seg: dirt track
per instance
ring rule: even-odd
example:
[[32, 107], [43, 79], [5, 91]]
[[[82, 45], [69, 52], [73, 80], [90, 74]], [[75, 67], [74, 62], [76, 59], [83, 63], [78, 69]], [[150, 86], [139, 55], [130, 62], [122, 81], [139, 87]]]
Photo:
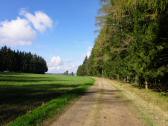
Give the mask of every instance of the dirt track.
[[90, 88], [90, 90], [83, 96], [77, 101], [66, 111], [57, 119], [50, 124], [49, 126], [144, 126], [144, 123], [139, 119], [138, 118], [133, 110], [129, 108], [134, 107], [129, 103], [130, 101], [122, 97], [121, 92], [120, 90], [116, 90], [109, 82], [104, 79], [97, 78], [96, 84]]

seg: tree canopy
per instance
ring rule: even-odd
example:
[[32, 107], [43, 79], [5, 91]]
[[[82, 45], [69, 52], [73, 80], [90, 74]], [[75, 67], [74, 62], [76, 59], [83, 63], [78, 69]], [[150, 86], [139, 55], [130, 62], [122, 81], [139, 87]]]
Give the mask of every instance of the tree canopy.
[[134, 82], [140, 85], [138, 86], [149, 88], [147, 87], [154, 88], [160, 90], [168, 90], [168, 26], [168, 0], [104, 0], [102, 6], [101, 10], [102, 14], [97, 17], [100, 28], [100, 32], [95, 42], [91, 55], [78, 69], [78, 75], [102, 76], [114, 79], [117, 79], [129, 82]]
[[48, 68], [47, 67], [46, 61], [41, 57], [35, 54], [28, 53], [19, 51], [12, 50], [9, 48], [5, 46], [0, 49], [0, 71], [3, 71], [18, 72], [33, 73], [37, 73], [42, 74], [46, 72], [47, 72]]

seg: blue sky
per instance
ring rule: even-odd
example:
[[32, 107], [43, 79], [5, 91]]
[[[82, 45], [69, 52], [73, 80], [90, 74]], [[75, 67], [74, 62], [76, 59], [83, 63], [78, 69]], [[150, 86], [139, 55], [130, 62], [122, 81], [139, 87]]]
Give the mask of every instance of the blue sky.
[[[48, 64], [49, 72], [63, 72], [64, 70], [75, 71], [78, 65], [81, 64], [85, 56], [88, 55], [94, 43], [96, 36], [96, 16], [98, 15], [98, 11], [100, 7], [100, 0], [1, 0], [0, 9], [0, 46], [7, 45], [14, 49], [17, 49], [25, 51], [30, 51], [39, 55], [45, 58]], [[43, 20], [43, 22], [40, 21]]]

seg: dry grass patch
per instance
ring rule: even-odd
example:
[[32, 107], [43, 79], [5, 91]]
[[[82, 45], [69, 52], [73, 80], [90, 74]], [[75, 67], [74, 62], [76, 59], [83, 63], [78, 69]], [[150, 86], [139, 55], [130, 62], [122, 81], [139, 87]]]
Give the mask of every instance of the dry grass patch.
[[142, 118], [149, 124], [147, 125], [154, 126], [168, 126], [168, 96], [166, 96], [162, 95], [162, 93], [151, 91], [153, 90], [148, 90], [137, 88], [134, 84], [130, 84], [117, 81], [113, 80], [109, 80], [109, 82], [113, 84], [117, 89], [122, 90], [122, 91], [124, 95], [125, 96], [132, 101], [136, 108], [140, 114], [141, 118]]

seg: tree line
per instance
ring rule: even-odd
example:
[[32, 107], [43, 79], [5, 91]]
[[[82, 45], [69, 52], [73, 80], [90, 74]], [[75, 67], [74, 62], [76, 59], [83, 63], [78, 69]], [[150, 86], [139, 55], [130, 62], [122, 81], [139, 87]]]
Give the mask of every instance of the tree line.
[[46, 72], [47, 72], [48, 68], [47, 67], [46, 61], [41, 57], [35, 54], [32, 54], [29, 52], [30, 53], [12, 50], [9, 48], [5, 46], [0, 49], [0, 71], [2, 72], [6, 71], [13, 72], [17, 72], [34, 73], [42, 74]]
[[102, 13], [97, 17], [100, 28], [100, 32], [96, 40], [93, 48], [90, 57], [86, 57], [82, 65], [77, 69], [77, 75], [82, 75], [101, 76], [124, 81], [138, 84], [140, 87], [151, 88], [158, 90], [168, 90], [168, 0], [103, 0], [102, 5], [101, 11]]

